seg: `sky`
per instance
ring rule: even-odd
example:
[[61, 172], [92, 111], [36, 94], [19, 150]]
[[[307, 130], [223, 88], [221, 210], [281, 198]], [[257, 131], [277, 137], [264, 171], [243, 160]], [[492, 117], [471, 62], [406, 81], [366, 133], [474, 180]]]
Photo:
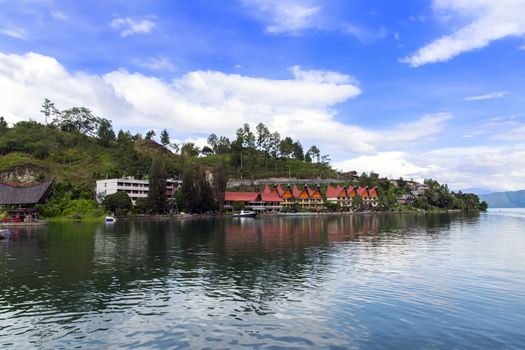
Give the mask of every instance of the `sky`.
[[525, 189], [525, 0], [419, 0], [393, 1], [339, 0], [180, 0], [120, 1], [0, 0], [0, 112], [10, 123], [31, 119], [44, 122], [40, 110], [44, 98], [50, 98], [60, 110], [75, 106], [87, 106], [100, 116], [112, 120], [114, 128], [142, 132], [167, 129], [173, 142], [194, 142], [202, 146], [210, 133], [234, 137], [236, 129], [246, 122], [253, 126], [262, 121], [272, 130], [301, 141], [305, 150], [314, 144], [331, 157], [335, 169], [379, 172], [381, 176], [415, 179], [434, 178], [455, 190], [472, 190], [481, 192]]

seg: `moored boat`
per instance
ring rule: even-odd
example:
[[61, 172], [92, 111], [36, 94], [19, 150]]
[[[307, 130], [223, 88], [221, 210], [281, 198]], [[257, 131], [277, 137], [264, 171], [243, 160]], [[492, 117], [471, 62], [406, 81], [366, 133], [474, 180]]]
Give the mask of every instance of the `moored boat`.
[[241, 210], [240, 213], [235, 213], [231, 216], [236, 217], [254, 217], [258, 214], [256, 212], [248, 210]]
[[116, 218], [115, 218], [111, 216], [106, 216], [105, 219], [105, 223], [112, 223], [116, 222]]

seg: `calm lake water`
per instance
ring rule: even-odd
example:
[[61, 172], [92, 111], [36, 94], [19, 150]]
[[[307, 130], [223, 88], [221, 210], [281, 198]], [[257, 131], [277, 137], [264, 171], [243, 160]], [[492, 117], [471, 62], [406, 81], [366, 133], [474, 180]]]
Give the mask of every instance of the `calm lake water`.
[[525, 210], [497, 210], [469, 216], [460, 214], [434, 215], [389, 214], [370, 216], [274, 217], [251, 219], [221, 219], [133, 222], [118, 222], [114, 225], [61, 223], [44, 228], [12, 231], [10, 239], [0, 242], [0, 348], [89, 348], [251, 348], [255, 349], [306, 348], [399, 348], [462, 348], [525, 348]]

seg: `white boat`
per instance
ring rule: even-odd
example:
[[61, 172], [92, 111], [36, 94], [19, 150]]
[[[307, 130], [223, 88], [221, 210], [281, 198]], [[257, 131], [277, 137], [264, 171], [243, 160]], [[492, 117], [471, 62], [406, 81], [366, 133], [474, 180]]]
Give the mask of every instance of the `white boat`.
[[5, 239], [7, 236], [8, 230], [4, 229], [5, 230], [0, 230], [0, 240]]
[[240, 213], [235, 213], [231, 216], [236, 217], [254, 217], [258, 214], [256, 212], [247, 210], [241, 210]]
[[114, 223], [116, 220], [117, 219], [111, 216], [106, 216], [105, 219], [105, 223]]

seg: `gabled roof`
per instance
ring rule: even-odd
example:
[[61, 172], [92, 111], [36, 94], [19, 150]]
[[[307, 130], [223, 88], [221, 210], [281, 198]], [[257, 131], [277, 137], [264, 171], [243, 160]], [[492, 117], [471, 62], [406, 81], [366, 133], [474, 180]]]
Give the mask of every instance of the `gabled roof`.
[[368, 196], [367, 189], [367, 187], [363, 187], [359, 186], [357, 190], [357, 194], [361, 196], [361, 197], [365, 197]]
[[326, 196], [328, 198], [334, 198], [338, 197], [341, 191], [341, 186], [334, 187], [330, 186], [327, 187]]
[[283, 192], [283, 188], [282, 188], [281, 184], [278, 184], [277, 188], [277, 192], [279, 196], [282, 196]]
[[226, 193], [225, 191], [225, 201], [242, 201], [247, 202], [256, 201], [257, 197], [261, 194], [257, 192], [231, 192], [227, 191]]
[[282, 196], [280, 197], [285, 198], [293, 198], [293, 193], [289, 185], [288, 185], [286, 189], [284, 190]]
[[303, 198], [310, 198], [310, 191], [307, 185], [306, 184], [300, 192], [298, 196], [298, 197]]
[[265, 202], [281, 202], [284, 200], [276, 194], [268, 194], [262, 193], [262, 201]]
[[310, 196], [316, 198], [322, 198], [322, 194], [321, 193], [320, 188], [318, 185], [316, 188], [311, 190], [311, 192]]
[[4, 205], [13, 204], [17, 205], [28, 204], [35, 204], [40, 203], [45, 200], [50, 191], [53, 181], [46, 181], [35, 185], [25, 186], [13, 186], [4, 183], [0, 183], [0, 205]]
[[299, 196], [300, 192], [296, 184], [295, 183], [292, 191], [294, 197], [297, 198]]
[[369, 196], [372, 197], [378, 197], [377, 187], [372, 187], [374, 188], [369, 189]]
[[354, 187], [353, 186], [349, 186], [347, 189], [347, 193], [348, 197], [354, 197], [357, 193]]
[[264, 189], [262, 193], [264, 194], [268, 194], [272, 192], [271, 191], [268, 185], [269, 184], [265, 184]]

